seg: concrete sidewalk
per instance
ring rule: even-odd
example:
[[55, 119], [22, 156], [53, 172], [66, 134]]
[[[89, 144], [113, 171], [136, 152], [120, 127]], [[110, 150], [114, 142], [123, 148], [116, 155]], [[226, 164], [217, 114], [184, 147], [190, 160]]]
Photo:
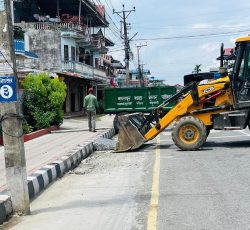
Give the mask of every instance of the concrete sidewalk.
[[[32, 200], [39, 192], [43, 190], [52, 182], [63, 175], [63, 173], [70, 170], [80, 163], [80, 162], [94, 151], [93, 145], [93, 141], [101, 137], [111, 138], [114, 134], [113, 123], [113, 116], [107, 115], [97, 117], [97, 132], [89, 132], [86, 117], [80, 117], [65, 119], [59, 130], [32, 140], [25, 142], [26, 168], [27, 167], [29, 195]], [[0, 148], [0, 223], [11, 213], [11, 201], [7, 191], [5, 174], [4, 155], [4, 148], [2, 145]]]

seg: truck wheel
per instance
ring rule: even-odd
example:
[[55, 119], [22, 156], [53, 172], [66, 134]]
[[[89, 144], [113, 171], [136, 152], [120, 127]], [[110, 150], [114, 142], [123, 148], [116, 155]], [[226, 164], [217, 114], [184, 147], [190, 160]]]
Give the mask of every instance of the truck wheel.
[[200, 148], [205, 142], [207, 137], [207, 132], [206, 127], [199, 119], [192, 116], [186, 116], [175, 122], [174, 126], [172, 130], [172, 138], [176, 146], [183, 150], [196, 150]]

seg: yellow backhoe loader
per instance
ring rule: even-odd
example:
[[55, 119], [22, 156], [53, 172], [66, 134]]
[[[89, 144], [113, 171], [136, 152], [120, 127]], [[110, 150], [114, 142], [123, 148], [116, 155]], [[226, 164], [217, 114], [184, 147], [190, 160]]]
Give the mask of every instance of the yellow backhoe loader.
[[[116, 151], [121, 152], [136, 149], [143, 145], [146, 142], [154, 138], [171, 124], [172, 130], [172, 138], [177, 147], [183, 150], [196, 150], [203, 146], [211, 129], [220, 130], [237, 130], [244, 129], [248, 126], [250, 129], [250, 36], [237, 39], [235, 51], [233, 54], [235, 60], [232, 72], [229, 74], [224, 71], [218, 79], [210, 81], [204, 84], [200, 82], [193, 81], [183, 87], [181, 91], [167, 99], [164, 103], [160, 105], [149, 114], [135, 114], [123, 115], [118, 117], [119, 125], [118, 141]], [[164, 114], [162, 108], [172, 102], [176, 102], [176, 105], [168, 112]], [[221, 60], [223, 60], [223, 52], [221, 52]], [[205, 73], [204, 78], [207, 78]], [[211, 72], [209, 76], [211, 79]]]

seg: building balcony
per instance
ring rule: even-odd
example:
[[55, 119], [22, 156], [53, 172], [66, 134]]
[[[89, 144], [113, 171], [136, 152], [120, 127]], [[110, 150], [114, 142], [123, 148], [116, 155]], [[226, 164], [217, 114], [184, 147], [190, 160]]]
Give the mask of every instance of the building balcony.
[[38, 56], [34, 53], [30, 51], [25, 49], [25, 42], [22, 40], [14, 40], [14, 46], [16, 58], [16, 63], [18, 70], [18, 72], [23, 71], [31, 71], [31, 70], [36, 68], [36, 65], [38, 61]]
[[15, 23], [15, 26], [18, 26], [25, 30], [29, 29], [42, 30], [52, 30], [59, 31], [57, 30], [64, 31], [68, 31], [77, 32], [83, 34], [85, 34], [87, 30], [87, 27], [85, 26], [80, 25], [76, 23], [58, 22], [31, 22], [25, 23], [27, 22], [24, 22], [20, 23]]
[[14, 44], [15, 54], [18, 55], [23, 56], [25, 58], [35, 59], [39, 57], [34, 53], [30, 51], [26, 50], [25, 49], [25, 42], [22, 40], [14, 40]]
[[61, 66], [62, 72], [64, 72], [77, 73], [79, 77], [81, 77], [85, 79], [94, 80], [103, 82], [107, 82], [107, 78], [105, 72], [103, 71], [86, 64], [74, 61], [62, 61], [62, 65]]

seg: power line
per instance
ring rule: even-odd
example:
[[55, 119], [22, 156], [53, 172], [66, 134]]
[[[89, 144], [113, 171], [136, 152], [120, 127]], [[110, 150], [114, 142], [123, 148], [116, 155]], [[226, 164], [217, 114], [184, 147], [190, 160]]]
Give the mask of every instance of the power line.
[[[162, 30], [175, 29], [180, 28], [198, 30], [207, 30], [209, 29], [216, 30], [224, 28], [222, 29], [228, 29], [232, 30], [232, 29], [249, 28], [250, 26], [250, 25], [243, 25], [233, 26], [229, 24], [230, 25], [226, 25], [215, 27], [212, 24], [204, 23], [204, 25], [205, 26], [208, 24], [207, 28], [198, 28], [192, 27], [190, 27], [195, 25], [193, 24], [187, 24], [180, 26], [176, 27], [169, 25], [170, 26], [157, 27], [153, 26], [155, 27], [139, 26], [138, 28], [142, 30], [151, 30], [149, 31], [156, 30]], [[199, 23], [202, 25], [203, 23]]]
[[111, 50], [109, 50], [109, 53], [112, 52], [124, 51], [124, 47], [123, 49]]
[[[114, 8], [114, 7], [111, 1], [112, 0], [109, 0], [111, 6], [113, 10]], [[105, 1], [106, 3], [106, 0]]]
[[245, 32], [249, 32], [250, 31], [249, 29], [247, 30], [241, 30], [233, 32], [228, 32], [216, 33], [204, 34], [194, 35], [178, 36], [161, 37], [151, 38], [147, 38], [135, 39], [132, 41], [150, 41], [163, 40], [180, 39], [194, 38], [205, 37], [217, 36], [226, 35], [231, 35]]
[[[111, 16], [109, 15], [107, 11], [106, 10], [106, 14], [109, 18], [118, 31], [120, 31], [116, 24], [113, 20]], [[106, 0], [105, 0], [106, 4], [107, 4], [108, 8], [112, 14], [112, 10], [108, 4]], [[118, 23], [120, 22], [115, 18]], [[99, 0], [100, 4], [103, 4], [100, 2]]]
[[[110, 23], [108, 29], [111, 33], [111, 34], [117, 38], [119, 39], [114, 43], [120, 42], [121, 36], [120, 38], [120, 33], [121, 33], [119, 28], [118, 28], [116, 24], [112, 18], [107, 11], [105, 13], [111, 23], [111, 25]], [[111, 12], [112, 13], [113, 13], [112, 10], [106, 0], [105, 0], [106, 4], [107, 4], [108, 8]], [[100, 0], [96, 0], [100, 3], [98, 4], [102, 4]]]
[[[221, 10], [218, 12], [212, 12], [214, 13], [208, 12], [206, 14], [206, 12], [199, 14], [195, 14], [195, 15], [193, 14], [190, 16], [183, 17], [182, 20], [184, 21], [189, 18], [196, 18], [200, 16], [204, 17], [204, 16], [208, 15], [209, 16], [216, 15], [220, 14], [218, 15], [223, 15], [223, 13], [232, 12], [241, 12], [245, 10], [249, 11], [250, 8], [248, 7], [243, 7], [245, 8], [240, 8], [236, 9], [236, 8], [224, 10], [219, 9]], [[168, 21], [173, 20], [173, 21], [177, 19], [176, 17], [172, 17], [167, 19]], [[228, 19], [232, 19], [231, 14], [229, 18], [228, 16]], [[241, 14], [237, 14], [240, 15], [238, 16], [242, 18], [242, 15]]]
[[[105, 12], [106, 14], [114, 25], [117, 29], [119, 32], [119, 29], [116, 25], [116, 24], [113, 20], [111, 16], [109, 15], [107, 11]], [[112, 14], [112, 10], [106, 0], [105, 0], [106, 4], [107, 4], [108, 8]], [[101, 1], [100, 0], [96, 0], [101, 4], [102, 5]], [[117, 22], [119, 23], [118, 19]]]
[[[108, 3], [107, 0], [104, 1], [105, 1], [111, 13], [112, 12], [114, 8], [111, 2], [111, 7], [109, 5]], [[120, 22], [114, 17], [118, 24]], [[111, 8], [112, 7], [112, 8]]]
[[[235, 16], [230, 15], [230, 16], [223, 20], [216, 20], [221, 17], [215, 17], [211, 19], [209, 19], [209, 23], [214, 22], [218, 23], [217, 24], [222, 21], [223, 23], [228, 22], [231, 24], [233, 23], [233, 19], [236, 18], [242, 18], [242, 10], [250, 9], [250, 8], [242, 8], [240, 9], [241, 14], [233, 15]], [[235, 10], [226, 10], [214, 13], [200, 14], [190, 16], [186, 16], [182, 18], [182, 21], [185, 22], [190, 18], [195, 18], [196, 20], [198, 16], [203, 16], [204, 18], [204, 15], [208, 15], [210, 16], [218, 14], [223, 14], [223, 12], [229, 12], [231, 11], [236, 12], [237, 10], [233, 9]], [[186, 26], [195, 24], [195, 22], [191, 24], [181, 23], [167, 25], [166, 28], [168, 27], [172, 28], [175, 27]], [[175, 21], [177, 20], [176, 16], [175, 18], [171, 17], [173, 18], [168, 18], [167, 21]], [[143, 24], [140, 23], [139, 28], [143, 28]], [[149, 29], [153, 29], [157, 28], [154, 23], [153, 28], [149, 28]], [[146, 24], [149, 25], [149, 23]], [[205, 21], [204, 23], [206, 23]], [[200, 25], [200, 22], [199, 23]]]

